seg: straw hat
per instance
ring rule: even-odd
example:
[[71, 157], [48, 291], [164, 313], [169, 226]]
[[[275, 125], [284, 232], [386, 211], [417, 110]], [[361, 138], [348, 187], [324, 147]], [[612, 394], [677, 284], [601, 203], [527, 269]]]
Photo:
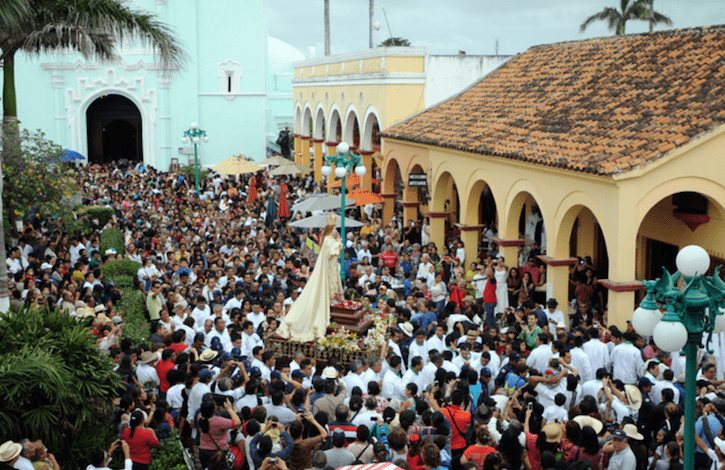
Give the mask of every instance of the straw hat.
[[546, 443], [559, 443], [562, 438], [562, 429], [560, 425], [556, 423], [549, 423], [544, 425], [542, 429], [546, 437]]
[[323, 378], [328, 379], [336, 379], [338, 376], [338, 370], [331, 366], [330, 366], [323, 368], [322, 374], [321, 374]]
[[19, 456], [22, 450], [22, 445], [18, 443], [11, 441], [7, 441], [0, 446], [0, 462], [5, 463], [11, 462], [14, 459]]
[[582, 428], [586, 426], [590, 427], [594, 430], [597, 435], [602, 431], [603, 427], [603, 423], [599, 420], [590, 416], [580, 415], [573, 418], [573, 421], [577, 422], [580, 426]]
[[410, 322], [406, 322], [398, 325], [401, 330], [406, 336], [411, 337], [412, 337], [414, 331], [414, 327], [413, 326]]
[[637, 410], [641, 407], [642, 403], [642, 395], [640, 390], [636, 386], [628, 384], [624, 386], [624, 391], [627, 399], [629, 403], [629, 407], [635, 410]]
[[153, 362], [158, 359], [158, 355], [154, 353], [149, 351], [146, 351], [141, 354], [141, 358], [140, 359], [142, 363], [147, 364]]
[[632, 439], [637, 440], [643, 440], [644, 436], [640, 433], [638, 431], [638, 427], [634, 424], [625, 424], [622, 429], [627, 436]]
[[218, 352], [210, 348], [209, 348], [205, 350], [204, 350], [199, 357], [200, 361], [203, 362], [208, 362], [213, 360], [217, 357], [218, 353]]

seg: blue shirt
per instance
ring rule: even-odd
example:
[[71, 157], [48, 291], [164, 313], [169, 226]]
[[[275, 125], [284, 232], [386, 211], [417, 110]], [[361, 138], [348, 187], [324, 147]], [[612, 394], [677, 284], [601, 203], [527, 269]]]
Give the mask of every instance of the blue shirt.
[[418, 325], [423, 328], [427, 328], [431, 323], [437, 320], [437, 316], [435, 312], [429, 312], [422, 313], [417, 313], [411, 317], [411, 322]]
[[[714, 448], [714, 443], [709, 440], [706, 433], [704, 429], [704, 420], [706, 419], [710, 429], [713, 439], [718, 435], [723, 426], [718, 418], [714, 415], [711, 414], [704, 417], [699, 418], [696, 422], [695, 431], [696, 431], [696, 435], [700, 437], [710, 448]], [[702, 453], [698, 446], [697, 452]]]

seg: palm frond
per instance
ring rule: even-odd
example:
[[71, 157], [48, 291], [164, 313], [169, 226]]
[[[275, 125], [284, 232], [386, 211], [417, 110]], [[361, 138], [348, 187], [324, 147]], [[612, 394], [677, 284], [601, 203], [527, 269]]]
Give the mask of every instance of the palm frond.
[[27, 0], [3, 0], [0, 9], [0, 30], [11, 30], [15, 28], [17, 24], [21, 22], [23, 18], [30, 14], [31, 10], [30, 5]]
[[79, 52], [86, 57], [97, 57], [101, 59], [110, 59], [114, 57], [115, 43], [114, 37], [107, 33], [89, 31], [80, 26], [61, 24], [50, 24], [27, 35], [22, 46], [23, 51], [32, 54], [50, 53], [65, 49], [71, 49]]
[[663, 24], [669, 26], [673, 25], [673, 21], [668, 17], [667, 16], [655, 11], [656, 12], [653, 12], [652, 20], [654, 24]]
[[599, 12], [587, 18], [580, 26], [580, 32], [584, 32], [590, 24], [596, 21], [607, 21], [611, 30], [621, 16], [617, 9], [609, 7], [607, 7]]

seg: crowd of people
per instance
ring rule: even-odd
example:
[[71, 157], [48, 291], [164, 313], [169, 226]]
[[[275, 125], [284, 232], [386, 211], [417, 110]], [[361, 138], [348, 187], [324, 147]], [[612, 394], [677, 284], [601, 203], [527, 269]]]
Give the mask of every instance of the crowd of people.
[[[526, 250], [523, 263], [507, 264], [487, 238], [496, 228], [485, 230], [478, 259], [467, 261], [461, 242], [452, 231], [443, 247], [431, 243], [426, 219], [382, 221], [375, 206], [358, 208], [364, 227], [343, 235], [346, 298], [367, 298], [375, 315], [392, 315], [396, 319], [379, 358], [323, 365], [300, 351], [282, 358], [269, 347], [281, 318], [296, 299], [315, 265], [312, 232], [291, 228], [276, 210], [283, 184], [291, 203], [320, 190], [310, 177], [282, 180], [256, 174], [256, 195], [249, 196], [248, 178], [226, 178], [210, 173], [198, 195], [184, 177], [140, 165], [120, 164], [85, 168], [78, 175], [86, 204], [113, 207], [114, 215], [107, 225], [124, 231], [125, 254], [100, 249], [99, 226], [88, 236], [70, 237], [49, 220], [32, 220], [8, 252], [12, 306], [51, 306], [87, 322], [100, 351], [110, 357], [124, 386], [115, 403], [118, 440], [90, 456], [88, 470], [105, 468], [113, 451], [123, 452], [126, 468], [148, 469], [159, 441], [178, 435], [200, 469], [292, 470], [337, 468], [345, 465], [388, 462], [408, 470], [471, 469], [571, 469], [674, 470], [682, 467], [683, 436], [684, 358], [663, 352], [632, 329], [608, 325], [606, 300], [596, 281], [596, 268], [587, 256], [571, 269], [571, 299], [544, 298], [545, 270], [538, 262], [539, 247], [533, 242]], [[723, 378], [715, 355], [702, 355], [697, 374], [697, 469], [720, 469], [725, 459]], [[150, 341], [137, 345], [123, 336], [125, 313], [116, 306], [122, 293], [101, 274], [101, 265], [120, 256], [140, 263], [134, 287], [145, 294]], [[0, 447], [0, 468], [61, 468], [43, 444], [30, 437], [22, 442], [7, 442]]]

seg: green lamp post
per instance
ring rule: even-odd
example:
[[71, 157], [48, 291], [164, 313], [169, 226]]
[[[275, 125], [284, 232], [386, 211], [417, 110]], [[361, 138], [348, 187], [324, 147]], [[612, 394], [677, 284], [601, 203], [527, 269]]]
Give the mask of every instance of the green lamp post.
[[343, 249], [340, 255], [340, 270], [343, 281], [345, 277], [344, 262], [345, 226], [346, 192], [346, 177], [353, 172], [360, 177], [365, 176], [367, 168], [361, 164], [361, 157], [351, 152], [349, 145], [344, 141], [337, 145], [337, 154], [332, 156], [326, 156], [324, 160], [325, 164], [321, 169], [322, 175], [326, 177], [332, 174], [333, 170], [331, 164], [335, 166], [334, 173], [337, 178], [341, 179], [341, 235], [343, 243]]
[[198, 146], [202, 141], [205, 143], [209, 141], [206, 131], [200, 128], [196, 122], [192, 122], [189, 129], [185, 130], [183, 136], [182, 143], [187, 146], [190, 142], [193, 143], [194, 149], [195, 171], [195, 191], [198, 196], [199, 192], [199, 169], [198, 150]]
[[[704, 347], [711, 353], [709, 346], [712, 335], [725, 331], [725, 283], [720, 276], [720, 267], [716, 268], [714, 276], [703, 276], [710, 268], [710, 259], [708, 253], [700, 246], [690, 245], [683, 248], [678, 254], [676, 260], [678, 272], [672, 275], [664, 269], [663, 277], [654, 281], [643, 281], [647, 294], [633, 314], [632, 324], [636, 331], [645, 336], [652, 336], [657, 346], [665, 352], [682, 351], [686, 358], [684, 453], [684, 470], [695, 470], [696, 380], [698, 350]], [[661, 316], [657, 303], [666, 305], [666, 312]], [[679, 279], [683, 279], [682, 287], [677, 286]], [[702, 341], [706, 334], [706, 341], [703, 346]]]

